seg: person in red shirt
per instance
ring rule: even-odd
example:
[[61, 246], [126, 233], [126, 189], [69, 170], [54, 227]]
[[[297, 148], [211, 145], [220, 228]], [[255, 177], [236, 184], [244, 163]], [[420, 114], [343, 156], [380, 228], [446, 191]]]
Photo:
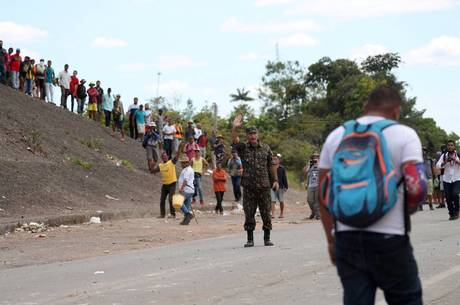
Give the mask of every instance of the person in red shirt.
[[219, 162], [215, 165], [217, 166], [212, 175], [213, 181], [213, 186], [217, 201], [215, 211], [217, 213], [223, 214], [223, 208], [222, 203], [225, 191], [226, 191], [226, 186], [225, 186], [227, 179], [227, 174], [223, 168], [222, 164], [223, 163]]
[[18, 90], [19, 88], [19, 77], [20, 67], [22, 62], [22, 58], [20, 55], [20, 49], [16, 49], [16, 53], [15, 54], [11, 56], [11, 60], [10, 65], [11, 73], [13, 88]]
[[207, 132], [205, 130], [202, 135], [200, 135], [197, 141], [197, 143], [200, 149], [201, 155], [204, 158], [206, 158], [206, 148], [208, 140]]
[[75, 69], [73, 72], [73, 75], [71, 76], [70, 87], [69, 89], [71, 97], [71, 112], [74, 112], [74, 101], [77, 100], [76, 92], [79, 84], [79, 80], [77, 77], [78, 73]]
[[97, 120], [97, 100], [99, 93], [97, 89], [96, 90], [95, 85], [94, 83], [90, 83], [89, 85], [90, 87], [87, 91], [89, 98], [88, 110], [89, 116], [90, 119]]

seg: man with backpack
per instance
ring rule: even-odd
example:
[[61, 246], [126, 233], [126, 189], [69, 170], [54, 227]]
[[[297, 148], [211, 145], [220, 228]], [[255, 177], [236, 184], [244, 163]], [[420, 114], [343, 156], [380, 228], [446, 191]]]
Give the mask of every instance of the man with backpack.
[[455, 143], [452, 139], [447, 142], [447, 151], [442, 154], [437, 163], [436, 167], [440, 169], [442, 168], [444, 169], [444, 173], [442, 177], [443, 181], [444, 189], [444, 193], [446, 198], [448, 210], [450, 215], [449, 220], [457, 220], [459, 217], [459, 205], [460, 183], [460, 160], [457, 152], [455, 147]]
[[364, 116], [348, 122], [334, 130], [328, 137], [323, 147], [320, 157], [320, 205], [321, 217], [327, 238], [329, 255], [332, 263], [336, 265], [344, 291], [343, 304], [374, 304], [376, 289], [381, 287], [388, 305], [422, 305], [422, 288], [415, 259], [409, 238], [410, 224], [409, 214], [414, 213], [426, 199], [427, 184], [420, 140], [414, 130], [396, 122], [400, 117], [402, 101], [398, 91], [386, 85], [380, 85], [372, 91], [364, 107]]

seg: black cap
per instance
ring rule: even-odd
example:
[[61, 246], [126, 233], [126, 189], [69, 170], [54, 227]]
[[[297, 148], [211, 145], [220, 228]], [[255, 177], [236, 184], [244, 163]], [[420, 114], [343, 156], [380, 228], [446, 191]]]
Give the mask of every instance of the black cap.
[[247, 128], [246, 129], [246, 133], [248, 134], [253, 133], [257, 133], [258, 131], [256, 127], [255, 126], [251, 126]]

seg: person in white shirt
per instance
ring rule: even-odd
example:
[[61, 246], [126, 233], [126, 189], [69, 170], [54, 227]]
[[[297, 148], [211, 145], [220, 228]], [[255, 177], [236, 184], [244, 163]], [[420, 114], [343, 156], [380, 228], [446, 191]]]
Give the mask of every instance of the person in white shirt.
[[201, 126], [201, 124], [199, 123], [197, 123], [195, 128], [194, 129], [195, 132], [194, 137], [196, 143], [200, 137], [203, 133]]
[[171, 117], [166, 119], [167, 124], [163, 127], [163, 144], [164, 150], [167, 154], [169, 159], [171, 159], [172, 154], [174, 137], [176, 133], [176, 129], [172, 123]]
[[[376, 290], [379, 286], [383, 291], [388, 304], [412, 304], [422, 305], [422, 290], [416, 263], [408, 236], [409, 226], [408, 214], [404, 213], [404, 188], [399, 186], [397, 202], [384, 216], [366, 228], [355, 228], [336, 221], [335, 230], [333, 230], [334, 219], [327, 209], [324, 196], [320, 196], [320, 204], [321, 218], [327, 238], [329, 255], [333, 264], [337, 266], [338, 273], [344, 290], [343, 304], [374, 304]], [[394, 124], [383, 130], [383, 136], [386, 140], [388, 152], [396, 172], [397, 180], [404, 179], [406, 190], [406, 206], [411, 213], [417, 211], [417, 206], [425, 201], [427, 184], [425, 176], [421, 142], [414, 130], [401, 124]], [[398, 91], [385, 85], [381, 85], [374, 89], [364, 107], [364, 115], [356, 120], [361, 124], [370, 124], [385, 119], [399, 120], [402, 102]], [[345, 129], [341, 126], [334, 130], [328, 137], [321, 152], [319, 165], [320, 189], [324, 186], [327, 176], [332, 168], [334, 155], [341, 142]]]
[[449, 220], [455, 220], [459, 218], [459, 205], [460, 183], [460, 160], [457, 152], [455, 146], [455, 142], [450, 139], [447, 143], [447, 152], [443, 153], [437, 162], [436, 167], [440, 169], [444, 167], [444, 173], [442, 177], [443, 180], [444, 192], [450, 217], [449, 216]]
[[191, 202], [193, 197], [194, 191], [194, 171], [191, 166], [191, 162], [187, 156], [183, 155], [179, 160], [183, 169], [182, 170], [178, 181], [179, 191], [184, 197], [184, 202], [181, 209], [184, 214], [184, 220], [179, 224], [184, 225], [188, 225], [193, 217], [193, 215], [191, 212]]
[[59, 73], [58, 77], [59, 83], [61, 90], [61, 106], [65, 109], [67, 109], [67, 100], [68, 96], [70, 93], [70, 86], [71, 76], [69, 72], [68, 73], [69, 65], [65, 63], [64, 70]]

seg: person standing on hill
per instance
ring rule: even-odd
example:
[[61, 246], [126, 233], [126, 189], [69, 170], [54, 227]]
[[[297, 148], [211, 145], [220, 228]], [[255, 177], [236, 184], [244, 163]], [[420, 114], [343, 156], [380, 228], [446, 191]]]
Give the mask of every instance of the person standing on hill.
[[190, 137], [195, 138], [195, 128], [193, 126], [193, 121], [189, 120], [185, 129], [184, 134], [186, 140], [187, 138], [187, 141]]
[[227, 174], [223, 168], [222, 163], [218, 162], [217, 165], [216, 169], [214, 170], [212, 174], [213, 182], [213, 188], [215, 193], [217, 204], [216, 202], [215, 213], [220, 213], [222, 216], [223, 212], [223, 200], [226, 189]]
[[203, 131], [202, 135], [198, 138], [197, 143], [200, 149], [201, 155], [204, 158], [206, 158], [206, 148], [208, 140], [207, 132], [205, 131]]
[[6, 84], [6, 70], [7, 56], [7, 52], [3, 47], [3, 42], [4, 41], [0, 40], [0, 83]]
[[163, 128], [163, 137], [164, 135], [163, 146], [165, 151], [168, 156], [169, 159], [171, 159], [172, 155], [173, 143], [176, 132], [175, 126], [172, 124], [172, 120], [171, 118], [167, 118], [166, 120], [166, 124]]
[[135, 117], [136, 125], [138, 133], [138, 140], [141, 142], [143, 142], [145, 131], [145, 113], [143, 110], [143, 104], [139, 105], [139, 109], [135, 112]]
[[174, 152], [177, 152], [183, 140], [183, 129], [181, 124], [178, 120], [178, 123], [174, 124], [174, 129], [175, 127], [176, 132], [174, 136], [173, 148]]
[[65, 63], [64, 70], [59, 73], [58, 78], [61, 90], [61, 106], [65, 109], [67, 109], [67, 98], [69, 94], [70, 90], [70, 81], [71, 77], [69, 71], [68, 73], [69, 65]]
[[127, 115], [129, 119], [129, 127], [130, 137], [137, 140], [138, 134], [135, 118], [135, 114], [136, 112], [139, 108], [138, 102], [138, 98], [136, 96], [133, 100], [133, 104], [130, 105], [128, 109]]
[[52, 67], [52, 61], [48, 60], [45, 72], [45, 91], [46, 101], [54, 104], [54, 88], [55, 73], [53, 68]]
[[[79, 80], [77, 76], [78, 74], [79, 73], [75, 70], [74, 70], [70, 80], [69, 91], [69, 92], [71, 99], [71, 112], [74, 112], [74, 103], [76, 99], [76, 91], [79, 84]], [[78, 100], [77, 102], [77, 113], [78, 111]]]
[[103, 106], [102, 108], [103, 101], [104, 91], [102, 87], [101, 86], [100, 87], [101, 83], [98, 79], [96, 82], [96, 88], [98, 92], [97, 103], [97, 121], [100, 121], [103, 111]]
[[280, 205], [280, 213], [279, 218], [284, 218], [284, 206], [285, 208], [284, 195], [286, 191], [287, 193], [288, 188], [288, 184], [285, 167], [281, 165], [281, 155], [277, 155], [273, 156], [273, 166], [275, 166], [277, 171], [277, 175], [279, 182], [279, 187], [276, 191], [271, 188], [271, 198], [272, 204], [271, 217], [274, 218], [275, 212], [276, 202], [279, 201]]
[[24, 60], [23, 65], [22, 72], [24, 73], [25, 85], [24, 83], [25, 93], [27, 95], [32, 96], [33, 85], [34, 75], [34, 61], [29, 59], [29, 57], [26, 57], [25, 62]]
[[160, 138], [159, 134], [154, 126], [151, 127], [146, 133], [144, 137], [143, 144], [142, 143], [143, 146], [146, 150], [146, 155], [148, 166], [149, 172], [154, 174], [154, 170], [158, 161], [157, 147], [159, 142]]
[[235, 202], [240, 202], [242, 196], [241, 191], [241, 178], [243, 171], [242, 163], [240, 157], [239, 159], [238, 153], [236, 149], [232, 149], [232, 157], [228, 160], [227, 165], [227, 169], [230, 174], [232, 183], [233, 191]]
[[16, 49], [16, 53], [11, 56], [11, 60], [10, 65], [11, 73], [13, 88], [17, 90], [19, 90], [20, 86], [19, 76], [20, 72], [20, 68], [22, 63], [22, 58], [20, 55], [20, 48]]
[[198, 147], [195, 147], [195, 151], [194, 156], [190, 159], [192, 163], [192, 167], [194, 171], [195, 176], [194, 177], [194, 189], [195, 187], [192, 203], [196, 203], [196, 197], [198, 194], [200, 201], [200, 205], [204, 206], [204, 195], [203, 191], [202, 180], [203, 170], [208, 167], [209, 164], [207, 162], [201, 155]]
[[77, 112], [79, 115], [83, 115], [84, 111], [84, 106], [87, 95], [87, 91], [85, 85], [86, 81], [83, 79], [82, 79], [77, 87], [76, 91], [77, 105]]
[[258, 206], [263, 221], [264, 241], [265, 246], [274, 246], [270, 239], [270, 231], [272, 230], [271, 213], [270, 189], [278, 190], [279, 186], [276, 168], [272, 163], [272, 152], [269, 146], [259, 141], [257, 128], [253, 126], [246, 129], [246, 133], [247, 143], [241, 143], [238, 134], [238, 130], [242, 125], [242, 115], [238, 114], [235, 118], [232, 125], [232, 139], [234, 147], [237, 151], [243, 163], [243, 174], [242, 178], [243, 194], [243, 207], [245, 215], [245, 221], [244, 228], [247, 232], [247, 242], [244, 247], [253, 247], [254, 243], [253, 232], [256, 226], [255, 215]]
[[39, 92], [39, 98], [43, 100], [45, 100], [45, 76], [46, 66], [44, 62], [44, 59], [40, 59], [40, 61], [35, 67], [35, 78], [38, 94]]
[[108, 88], [107, 91], [107, 95], [106, 93], [103, 97], [103, 107], [105, 119], [105, 125], [106, 127], [110, 127], [112, 116], [112, 111], [114, 107], [113, 96], [112, 98], [111, 92], [112, 92], [111, 88]]
[[97, 119], [97, 98], [99, 93], [97, 89], [96, 90], [95, 85], [94, 83], [90, 83], [89, 86], [90, 87], [87, 91], [89, 98], [88, 108], [89, 118], [94, 120], [95, 122]]
[[123, 104], [121, 100], [121, 95], [117, 94], [114, 101], [113, 111], [112, 112], [113, 116], [112, 135], [113, 136], [115, 135], [116, 129], [120, 130], [121, 134], [121, 140], [123, 143], [125, 139], [124, 136], [124, 131], [123, 127], [124, 119], [124, 111]]
[[203, 132], [202, 127], [201, 129], [201, 124], [199, 123], [197, 123], [195, 128], [194, 129], [194, 134], [195, 142], [198, 142], [198, 139], [202, 136]]
[[144, 134], [147, 134], [154, 125], [155, 125], [153, 121], [152, 115], [153, 113], [151, 109], [150, 110], [150, 105], [149, 103], [145, 103], [144, 107], [145, 117], [145, 129], [146, 133]]

